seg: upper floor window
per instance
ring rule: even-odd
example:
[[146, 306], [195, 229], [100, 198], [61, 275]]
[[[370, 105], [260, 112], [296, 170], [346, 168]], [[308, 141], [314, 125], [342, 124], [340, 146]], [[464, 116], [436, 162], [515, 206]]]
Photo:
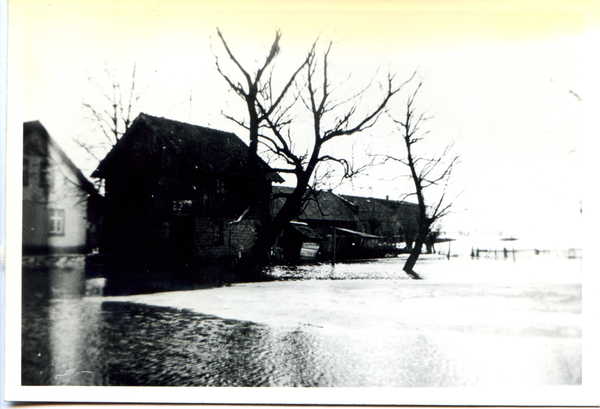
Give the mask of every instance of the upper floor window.
[[42, 160], [39, 164], [39, 176], [38, 174], [39, 187], [44, 188], [52, 188], [52, 175], [50, 165], [48, 160]]
[[54, 235], [65, 235], [65, 211], [62, 209], [49, 209], [49, 234]]
[[221, 180], [217, 179], [216, 182], [216, 191], [217, 195], [221, 196], [225, 195], [226, 192], [225, 187], [225, 182]]

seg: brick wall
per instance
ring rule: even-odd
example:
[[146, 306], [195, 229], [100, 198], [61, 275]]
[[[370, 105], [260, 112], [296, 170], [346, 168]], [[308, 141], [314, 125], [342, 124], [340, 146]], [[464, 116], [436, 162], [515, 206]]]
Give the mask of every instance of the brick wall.
[[194, 245], [195, 256], [204, 262], [214, 262], [216, 263], [230, 261], [244, 255], [254, 244], [256, 240], [258, 222], [253, 219], [247, 219], [235, 224], [230, 224], [231, 219], [209, 218], [195, 218]]
[[239, 257], [247, 253], [250, 248], [255, 244], [257, 234], [257, 230], [254, 220], [245, 220], [237, 224], [228, 226], [230, 237], [229, 241], [231, 250]]

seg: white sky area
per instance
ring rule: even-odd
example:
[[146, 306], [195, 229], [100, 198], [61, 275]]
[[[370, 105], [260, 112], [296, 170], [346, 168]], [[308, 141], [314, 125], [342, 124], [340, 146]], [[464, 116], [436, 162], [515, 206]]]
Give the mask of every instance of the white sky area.
[[[215, 60], [211, 50], [225, 58], [215, 30], [219, 27], [244, 65], [251, 68], [266, 55], [278, 27], [283, 34], [276, 70], [280, 81], [289, 75], [319, 35], [321, 46], [333, 40], [331, 81], [340, 100], [364, 86], [375, 77], [373, 92], [365, 95], [360, 103], [367, 107], [389, 70], [400, 84], [414, 72], [425, 81], [417, 104], [433, 118], [426, 125], [430, 133], [423, 151], [432, 155], [452, 141], [461, 159], [448, 192], [449, 197], [456, 196], [454, 213], [443, 220], [443, 230], [456, 238], [460, 231], [475, 234], [493, 233], [533, 240], [541, 247], [555, 240], [573, 247], [580, 245], [582, 186], [582, 149], [584, 104], [589, 95], [582, 73], [588, 53], [598, 53], [585, 42], [584, 18], [581, 13], [503, 12], [408, 11], [399, 9], [383, 11], [340, 11], [325, 11], [237, 11], [195, 7], [166, 10], [137, 6], [128, 8], [125, 0], [114, 9], [98, 8], [57, 7], [35, 2], [23, 14], [23, 121], [39, 120], [88, 176], [95, 165], [86, 159], [86, 154], [71, 141], [76, 137], [93, 132], [80, 101], [94, 101], [94, 90], [88, 85], [86, 69], [101, 78], [104, 61], [127, 80], [133, 61], [137, 61], [139, 82], [149, 87], [139, 107], [142, 112], [234, 132], [246, 141], [246, 132], [221, 116], [221, 111], [235, 117], [246, 118], [244, 106], [215, 70]], [[366, 151], [404, 156], [401, 138], [386, 117], [379, 124], [362, 134], [333, 143], [326, 151], [354, 157], [358, 163], [367, 160]], [[388, 165], [369, 169], [368, 173], [336, 188], [334, 192], [397, 199], [408, 192], [404, 168]], [[407, 94], [403, 93], [392, 105], [392, 113], [400, 113]], [[298, 131], [298, 145], [306, 134]], [[236, 73], [232, 65], [225, 65], [228, 72]]]

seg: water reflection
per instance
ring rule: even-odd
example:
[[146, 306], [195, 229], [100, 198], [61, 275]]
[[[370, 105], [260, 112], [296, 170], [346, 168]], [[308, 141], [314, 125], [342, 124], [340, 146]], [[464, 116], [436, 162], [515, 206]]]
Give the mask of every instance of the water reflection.
[[85, 297], [87, 286], [88, 294], [95, 281], [86, 281], [84, 272], [74, 269], [39, 270], [24, 271], [23, 287], [22, 356], [22, 385], [76, 385], [231, 386], [317, 386], [334, 385], [324, 373], [328, 360], [317, 357], [319, 348], [309, 333], [298, 330], [277, 332], [258, 324], [221, 319], [170, 308], [154, 307], [125, 302], [103, 302], [102, 297]]
[[106, 325], [102, 360], [108, 363], [106, 385], [200, 386], [336, 386], [331, 369], [330, 357], [317, 339], [308, 332], [298, 330], [278, 332], [265, 326], [252, 323], [227, 320], [195, 314], [185, 311], [126, 303], [105, 302], [102, 306]]
[[[424, 282], [403, 287], [403, 292], [390, 294], [390, 281], [380, 280], [370, 288], [376, 288], [377, 300], [366, 300], [365, 308], [383, 300], [390, 303], [388, 308], [405, 313], [389, 315], [385, 325], [368, 327], [354, 324], [351, 317], [335, 328], [295, 323], [283, 328], [198, 314], [186, 309], [150, 306], [131, 302], [110, 300], [99, 295], [103, 281], [86, 279], [84, 271], [76, 269], [25, 270], [23, 275], [22, 354], [22, 384], [27, 385], [219, 386], [390, 386], [431, 387], [485, 385], [558, 385], [581, 384], [581, 327], [570, 319], [580, 316], [581, 286], [548, 284], [534, 286], [453, 284]], [[354, 268], [354, 276], [379, 273], [379, 278], [387, 278], [389, 267], [386, 261], [326, 270], [331, 266], [300, 270], [302, 274], [333, 276]], [[473, 302], [480, 310], [465, 321], [453, 318], [451, 314], [463, 312]], [[420, 311], [423, 320], [405, 315], [407, 310]], [[326, 292], [311, 295], [317, 304], [317, 297], [331, 297], [334, 293]], [[503, 313], [502, 319], [487, 323], [499, 310]], [[523, 316], [532, 317], [540, 317], [534, 326]], [[443, 310], [451, 321], [447, 322], [438, 310]], [[268, 284], [263, 283], [254, 289], [257, 293]], [[365, 301], [355, 293], [352, 300]], [[431, 316], [423, 312], [428, 308], [433, 312]]]
[[[333, 384], [325, 375], [327, 361], [317, 358], [319, 349], [310, 335], [301, 331], [294, 331], [276, 334], [267, 327], [247, 322], [229, 321], [178, 310], [117, 302], [91, 303], [100, 306], [102, 325], [96, 323], [73, 321], [74, 304], [68, 301], [67, 306], [51, 306], [54, 315], [64, 313], [60, 324], [51, 328], [50, 368], [52, 375], [32, 384], [68, 385], [171, 386], [324, 386]], [[65, 331], [68, 322], [82, 327], [91, 326], [84, 331]], [[60, 341], [60, 347], [55, 344], [54, 339]], [[79, 305], [79, 313], [83, 306], [85, 302]]]
[[83, 268], [39, 268], [23, 270], [22, 312], [22, 384], [27, 385], [93, 385], [99, 382], [97, 378], [99, 372], [88, 364], [97, 362], [90, 355], [94, 350], [94, 345], [97, 341], [97, 334], [101, 319], [99, 304], [83, 302], [83, 297], [86, 293], [86, 284], [93, 285], [94, 281], [87, 284]]

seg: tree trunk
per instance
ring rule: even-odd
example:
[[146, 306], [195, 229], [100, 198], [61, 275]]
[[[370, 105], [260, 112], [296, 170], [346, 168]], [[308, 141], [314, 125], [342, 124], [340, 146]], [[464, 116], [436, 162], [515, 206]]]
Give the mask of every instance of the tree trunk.
[[259, 159], [257, 152], [259, 133], [259, 122], [258, 115], [254, 107], [256, 103], [256, 92], [255, 87], [250, 86], [250, 90], [251, 92], [246, 100], [249, 114], [249, 133], [250, 141], [249, 146], [248, 153], [250, 160], [250, 164], [253, 165], [257, 163]]
[[414, 245], [404, 266], [403, 270], [414, 279], [421, 279], [418, 273], [414, 272], [414, 267], [422, 251], [422, 247], [425, 242], [428, 232], [428, 228], [421, 228], [416, 238]]
[[283, 229], [299, 214], [308, 183], [300, 181], [293, 192], [286, 200], [283, 206], [274, 218], [263, 226], [259, 234], [256, 242], [245, 257], [238, 261], [234, 267], [234, 271], [241, 280], [258, 281], [265, 279], [261, 273], [264, 266], [268, 264], [270, 251], [277, 238]]

